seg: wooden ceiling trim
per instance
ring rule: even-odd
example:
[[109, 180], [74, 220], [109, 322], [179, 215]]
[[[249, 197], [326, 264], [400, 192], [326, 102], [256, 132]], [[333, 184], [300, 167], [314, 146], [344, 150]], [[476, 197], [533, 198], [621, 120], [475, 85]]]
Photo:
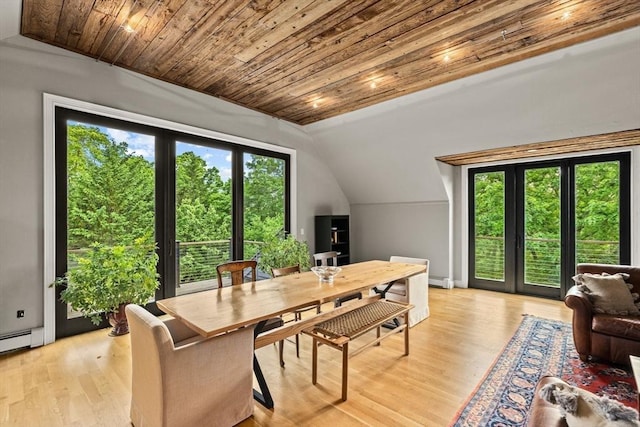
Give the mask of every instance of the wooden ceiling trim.
[[245, 72], [236, 79], [225, 79], [224, 85], [217, 85], [217, 91], [233, 98], [239, 98], [267, 86], [290, 74], [300, 67], [304, 66], [303, 61], [308, 59], [312, 54], [320, 55], [324, 52], [348, 45], [353, 43], [348, 39], [351, 34], [359, 40], [363, 35], [357, 33], [357, 26], [365, 23], [374, 25], [374, 20], [388, 6], [385, 2], [377, 0], [364, 0], [350, 3], [348, 8], [341, 8], [326, 16], [316, 25], [306, 27], [299, 33], [257, 56], [249, 63], [245, 65]]
[[469, 165], [483, 163], [564, 154], [640, 145], [640, 129], [634, 129], [625, 131], [566, 139], [484, 150], [436, 157], [436, 160], [455, 166]]

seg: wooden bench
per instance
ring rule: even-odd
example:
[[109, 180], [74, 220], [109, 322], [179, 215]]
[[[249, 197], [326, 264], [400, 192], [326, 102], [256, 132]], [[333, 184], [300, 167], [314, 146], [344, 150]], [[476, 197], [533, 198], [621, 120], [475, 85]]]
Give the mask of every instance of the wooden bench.
[[[352, 310], [347, 306], [343, 306], [344, 311], [339, 311], [336, 315], [325, 319], [302, 331], [313, 338], [312, 384], [317, 384], [317, 357], [319, 344], [324, 344], [342, 351], [342, 400], [347, 401], [348, 359], [369, 347], [378, 344], [384, 339], [404, 329], [404, 355], [409, 355], [409, 340], [408, 313], [414, 305], [383, 300], [376, 296], [354, 303]], [[349, 342], [362, 335], [376, 328], [376, 338], [368, 342], [349, 354]], [[399, 316], [404, 316], [404, 322], [381, 336], [381, 325]]]

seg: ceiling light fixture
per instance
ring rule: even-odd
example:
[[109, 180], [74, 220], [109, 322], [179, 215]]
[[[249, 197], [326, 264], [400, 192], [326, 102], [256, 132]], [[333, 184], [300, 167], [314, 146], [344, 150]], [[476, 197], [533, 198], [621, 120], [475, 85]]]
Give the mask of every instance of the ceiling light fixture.
[[132, 33], [136, 31], [131, 27], [131, 25], [127, 23], [127, 24], [121, 27], [124, 31], [128, 33]]
[[[124, 30], [129, 33], [129, 37], [121, 48], [116, 55], [110, 65], [114, 65], [114, 64], [126, 49], [133, 38], [131, 34], [135, 32], [135, 31], [142, 21], [145, 18], [149, 19], [150, 17], [154, 16], [159, 6], [162, 2], [162, 0], [156, 0], [152, 7], [150, 7], [144, 15], [139, 19], [135, 25], [135, 27], [131, 27], [128, 22]], [[127, 30], [127, 27], [132, 29], [130, 31]]]
[[444, 58], [443, 59], [444, 62], [449, 62], [450, 60], [451, 59], [449, 54], [445, 54]]
[[370, 84], [370, 88], [373, 89], [375, 89], [377, 86], [376, 82], [374, 81], [373, 80]]
[[564, 20], [565, 20], [569, 19], [571, 15], [571, 11], [565, 11], [563, 14], [561, 19]]
[[318, 108], [318, 102], [316, 101], [314, 101], [312, 105], [312, 106], [314, 109]]

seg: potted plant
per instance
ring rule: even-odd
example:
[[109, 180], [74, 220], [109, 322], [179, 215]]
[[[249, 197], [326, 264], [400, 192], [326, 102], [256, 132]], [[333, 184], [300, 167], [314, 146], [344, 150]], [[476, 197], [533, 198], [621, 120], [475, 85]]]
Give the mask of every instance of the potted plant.
[[259, 269], [265, 273], [271, 275], [272, 268], [278, 268], [299, 265], [301, 271], [308, 271], [311, 265], [309, 248], [307, 242], [297, 240], [294, 236], [289, 234], [283, 238], [275, 238], [268, 242], [260, 249]]
[[104, 312], [113, 328], [109, 335], [116, 336], [128, 333], [128, 327], [124, 307], [130, 303], [144, 305], [153, 297], [159, 285], [157, 269], [158, 256], [148, 243], [148, 239], [139, 238], [131, 245], [106, 246], [100, 243], [94, 243], [86, 255], [77, 259], [78, 265], [56, 280], [54, 285], [67, 285], [61, 293], [61, 300], [90, 319], [97, 326], [100, 322]]

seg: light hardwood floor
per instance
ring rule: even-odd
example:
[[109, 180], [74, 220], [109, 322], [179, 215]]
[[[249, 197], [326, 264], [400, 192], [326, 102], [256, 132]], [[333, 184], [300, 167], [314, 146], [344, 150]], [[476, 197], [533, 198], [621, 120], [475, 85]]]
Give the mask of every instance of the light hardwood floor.
[[[301, 358], [295, 358], [295, 345], [285, 342], [285, 369], [280, 369], [275, 345], [258, 350], [258, 356], [275, 400], [275, 409], [269, 411], [256, 403], [253, 417], [243, 422], [241, 426], [357, 426], [361, 425], [408, 426], [446, 426], [475, 387], [517, 328], [524, 313], [569, 322], [572, 312], [558, 301], [468, 289], [448, 289], [430, 288], [431, 317], [411, 329], [409, 357], [403, 357], [403, 343], [401, 335], [391, 337], [350, 360], [348, 402], [340, 401], [340, 352], [324, 347], [319, 348], [319, 374], [317, 387], [311, 384], [311, 346], [309, 337], [301, 337]], [[105, 329], [57, 341], [48, 346], [0, 355], [0, 426], [129, 426], [130, 374], [129, 336], [109, 338]]]

